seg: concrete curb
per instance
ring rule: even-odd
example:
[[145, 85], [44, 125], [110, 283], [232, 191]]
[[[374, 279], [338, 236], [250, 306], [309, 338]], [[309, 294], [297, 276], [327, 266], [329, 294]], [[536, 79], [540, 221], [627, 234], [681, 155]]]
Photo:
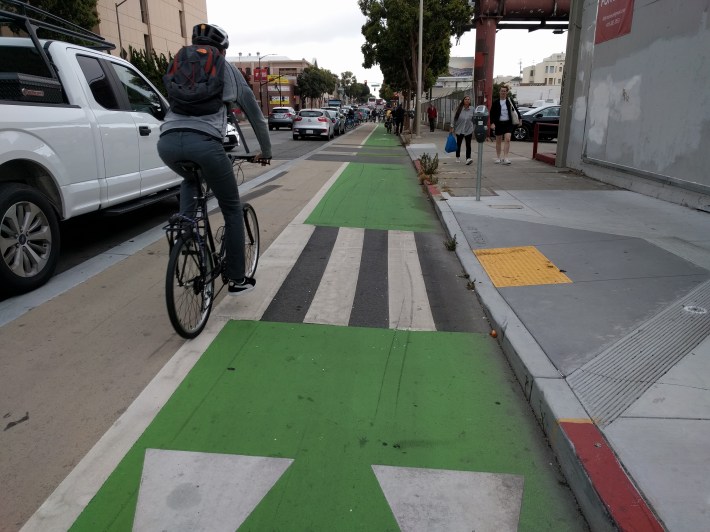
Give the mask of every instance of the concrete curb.
[[[456, 237], [458, 244], [456, 253], [466, 273], [474, 284], [481, 304], [494, 329], [498, 331], [498, 341], [516, 376], [533, 411], [545, 434], [563, 472], [591, 529], [595, 531], [634, 530], [663, 530], [656, 517], [629, 477], [602, 433], [598, 429], [563, 376], [551, 362], [540, 346], [495, 287], [474, 254], [446, 198], [433, 192], [429, 184], [427, 191], [439, 218], [450, 238]], [[416, 169], [418, 161], [412, 150], [406, 149]]]

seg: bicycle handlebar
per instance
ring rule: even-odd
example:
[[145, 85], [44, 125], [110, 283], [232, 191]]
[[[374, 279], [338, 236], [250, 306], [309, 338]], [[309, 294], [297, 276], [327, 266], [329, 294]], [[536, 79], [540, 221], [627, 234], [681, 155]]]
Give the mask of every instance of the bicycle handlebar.
[[[227, 154], [228, 158], [230, 159], [232, 163], [236, 162], [238, 160], [243, 160], [252, 163], [256, 163], [256, 156], [247, 154]], [[270, 165], [271, 159], [261, 159], [257, 162], [263, 165]]]

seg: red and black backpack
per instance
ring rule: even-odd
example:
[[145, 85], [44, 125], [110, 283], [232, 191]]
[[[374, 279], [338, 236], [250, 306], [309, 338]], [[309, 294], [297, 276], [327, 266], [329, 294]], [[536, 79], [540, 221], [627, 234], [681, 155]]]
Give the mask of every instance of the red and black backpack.
[[216, 113], [224, 104], [222, 97], [223, 93], [225, 60], [217, 48], [207, 45], [189, 45], [180, 49], [163, 79], [166, 88], [171, 109], [175, 113], [192, 116], [198, 116]]

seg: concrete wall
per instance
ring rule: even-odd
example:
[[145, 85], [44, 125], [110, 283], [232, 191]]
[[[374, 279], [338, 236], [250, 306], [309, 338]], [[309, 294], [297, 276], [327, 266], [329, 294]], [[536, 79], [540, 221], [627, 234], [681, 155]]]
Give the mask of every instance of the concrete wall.
[[592, 177], [661, 198], [710, 210], [710, 92], [708, 85], [710, 66], [707, 56], [710, 45], [710, 0], [691, 0], [680, 3], [675, 0], [635, 0], [632, 28], [629, 34], [595, 45], [594, 41], [598, 0], [585, 0], [574, 3], [570, 21], [565, 82], [563, 90], [563, 114], [560, 135], [564, 149], [558, 151], [558, 164], [580, 170]]

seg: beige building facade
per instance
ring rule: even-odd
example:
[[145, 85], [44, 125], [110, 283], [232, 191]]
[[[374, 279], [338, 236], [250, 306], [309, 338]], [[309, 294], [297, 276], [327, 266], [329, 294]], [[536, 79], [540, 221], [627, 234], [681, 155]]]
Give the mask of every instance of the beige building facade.
[[530, 84], [554, 86], [561, 86], [563, 76], [565, 61], [565, 53], [557, 53], [545, 58], [541, 63], [523, 68], [522, 77], [522, 84]]
[[206, 0], [98, 0], [97, 9], [100, 19], [100, 25], [94, 30], [117, 46], [111, 53], [118, 56], [120, 48], [128, 52], [129, 46], [140, 50], [155, 51], [158, 55], [174, 53], [182, 46], [190, 43], [192, 27], [196, 24], [207, 20], [207, 11]]

